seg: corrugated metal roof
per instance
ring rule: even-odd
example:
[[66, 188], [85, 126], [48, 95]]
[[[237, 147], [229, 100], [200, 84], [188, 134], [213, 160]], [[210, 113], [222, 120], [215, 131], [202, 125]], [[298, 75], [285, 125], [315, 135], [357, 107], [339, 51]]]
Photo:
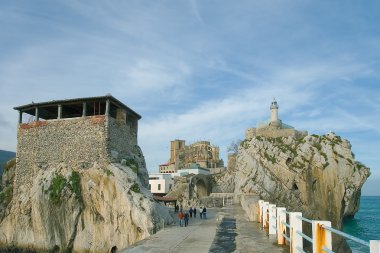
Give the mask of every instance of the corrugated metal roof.
[[19, 106], [12, 108], [19, 111], [23, 111], [37, 107], [47, 106], [49, 105], [68, 104], [76, 102], [88, 102], [95, 101], [104, 100], [108, 99], [115, 104], [118, 105], [123, 108], [134, 114], [139, 118], [137, 119], [141, 119], [141, 116], [123, 103], [108, 93], [107, 95], [103, 96], [90, 97], [82, 98], [67, 99], [61, 100], [55, 100], [44, 102], [35, 103], [33, 102], [29, 104]]

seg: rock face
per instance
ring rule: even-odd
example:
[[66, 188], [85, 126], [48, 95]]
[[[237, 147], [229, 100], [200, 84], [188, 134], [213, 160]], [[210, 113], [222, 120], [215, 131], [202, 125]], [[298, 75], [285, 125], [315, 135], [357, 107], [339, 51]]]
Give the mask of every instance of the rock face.
[[[122, 161], [122, 163], [113, 163], [106, 166], [100, 166], [96, 164], [86, 169], [75, 169], [63, 163], [59, 166], [42, 169], [35, 172], [30, 189], [26, 189], [15, 184], [11, 177], [1, 186], [2, 193], [10, 189], [15, 193], [8, 198], [0, 202], [0, 251], [12, 249], [36, 251], [75, 252], [109, 252], [114, 249], [121, 249], [152, 234], [161, 227], [163, 219], [167, 224], [173, 221], [165, 207], [154, 202], [150, 193], [143, 185], [135, 167]], [[16, 174], [22, 172], [17, 170], [23, 168], [16, 167]], [[14, 167], [8, 173], [13, 173]]]
[[[250, 140], [246, 140], [241, 143], [236, 159], [235, 173], [230, 173], [235, 179], [235, 194], [258, 194], [264, 199], [281, 206], [286, 206], [290, 211], [303, 211], [303, 216], [311, 219], [330, 220], [335, 228], [341, 228], [343, 217], [352, 216], [358, 211], [360, 198], [361, 188], [365, 181], [370, 175], [369, 169], [361, 163], [356, 161], [349, 142], [331, 133], [322, 136], [310, 135], [302, 138], [290, 137], [283, 137], [273, 138], [256, 136]], [[337, 250], [342, 250], [339, 239], [334, 247]]]

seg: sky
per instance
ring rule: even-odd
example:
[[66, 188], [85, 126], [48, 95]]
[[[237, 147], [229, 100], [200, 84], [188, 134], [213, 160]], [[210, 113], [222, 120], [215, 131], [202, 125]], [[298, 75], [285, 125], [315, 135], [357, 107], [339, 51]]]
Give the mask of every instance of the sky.
[[199, 140], [207, 140], [220, 147], [220, 155], [227, 163], [227, 147], [234, 141], [244, 138], [246, 128], [254, 127], [257, 122], [269, 119], [271, 102], [274, 96], [279, 104], [279, 117], [286, 123], [312, 134], [323, 134], [332, 131], [350, 141], [357, 160], [371, 168], [371, 176], [363, 187], [362, 195], [380, 195], [380, 74], [380, 1], [310, 1], [306, 0], [246, 1], [198, 1], [194, 0], [156, 1], [39, 0], [29, 1], [5, 0], [0, 3], [0, 149], [15, 151], [18, 114], [12, 107], [37, 102], [111, 94], [140, 114], [138, 141], [143, 151], [149, 172], [158, 172], [158, 165], [168, 161], [170, 140], [183, 139], [189, 144]]

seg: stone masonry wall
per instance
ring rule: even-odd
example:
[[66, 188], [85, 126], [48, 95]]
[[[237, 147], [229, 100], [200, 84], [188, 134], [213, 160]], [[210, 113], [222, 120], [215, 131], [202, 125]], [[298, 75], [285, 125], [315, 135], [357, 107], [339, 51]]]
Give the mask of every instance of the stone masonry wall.
[[261, 136], [274, 138], [279, 137], [287, 137], [292, 136], [298, 138], [302, 138], [307, 135], [307, 131], [298, 131], [294, 129], [288, 129], [290, 128], [283, 129], [279, 128], [267, 127], [263, 127], [261, 128], [250, 128], [246, 130], [246, 138], [247, 140], [251, 140], [254, 136]]
[[108, 148], [111, 155], [112, 162], [116, 162], [120, 163], [121, 159], [131, 158], [135, 155], [140, 155], [138, 150], [136, 150], [137, 142], [137, 135], [136, 130], [134, 130], [132, 126], [118, 121], [113, 118], [109, 117], [108, 120], [109, 121], [108, 126], [108, 136], [109, 134]]
[[92, 117], [78, 118], [43, 121], [39, 121], [27, 124], [20, 124], [18, 130], [17, 159], [15, 181], [17, 185], [24, 187], [30, 187], [32, 184], [33, 176], [37, 170], [45, 169], [51, 166], [56, 166], [62, 163], [73, 167], [86, 169], [93, 166], [95, 162], [101, 165], [107, 165], [110, 161], [106, 146], [107, 134], [106, 120], [105, 116], [94, 116]]

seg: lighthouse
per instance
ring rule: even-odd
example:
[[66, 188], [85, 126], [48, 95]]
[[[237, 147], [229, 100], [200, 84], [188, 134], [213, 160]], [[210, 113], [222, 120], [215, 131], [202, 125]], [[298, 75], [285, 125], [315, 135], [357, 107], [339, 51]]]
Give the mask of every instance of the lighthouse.
[[279, 107], [276, 100], [274, 98], [270, 106], [271, 114], [270, 126], [281, 128], [282, 123], [281, 122], [278, 117], [278, 109]]

